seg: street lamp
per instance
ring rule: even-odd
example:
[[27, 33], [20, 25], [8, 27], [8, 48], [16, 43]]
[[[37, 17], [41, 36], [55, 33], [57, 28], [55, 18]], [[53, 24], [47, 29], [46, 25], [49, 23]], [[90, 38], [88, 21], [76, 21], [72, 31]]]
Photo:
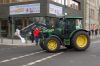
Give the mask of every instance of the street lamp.
[[67, 14], [69, 13], [65, 13], [65, 17]]
[[12, 45], [14, 42], [13, 43], [14, 31], [14, 20], [13, 16], [9, 16], [8, 19], [8, 23], [11, 24], [12, 31], [11, 33], [12, 35], [11, 34], [12, 40]]

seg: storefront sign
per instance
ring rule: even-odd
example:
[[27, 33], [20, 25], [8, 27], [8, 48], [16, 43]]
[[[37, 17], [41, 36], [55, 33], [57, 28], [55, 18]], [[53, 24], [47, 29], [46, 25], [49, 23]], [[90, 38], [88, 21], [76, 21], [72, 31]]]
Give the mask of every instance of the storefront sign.
[[10, 6], [9, 9], [10, 7], [10, 15], [14, 15], [23, 14], [29, 14], [36, 13], [40, 13], [40, 3], [35, 3], [37, 4], [31, 4], [19, 5]]
[[59, 6], [57, 6], [53, 4], [49, 4], [49, 13], [51, 14], [55, 14], [57, 16], [63, 16], [63, 8]]

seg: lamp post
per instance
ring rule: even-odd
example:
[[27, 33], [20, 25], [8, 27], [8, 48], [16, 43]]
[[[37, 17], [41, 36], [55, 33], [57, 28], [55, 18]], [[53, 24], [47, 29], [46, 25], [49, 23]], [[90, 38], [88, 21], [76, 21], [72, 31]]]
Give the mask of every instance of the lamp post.
[[1, 43], [3, 43], [3, 39], [1, 34], [2, 34], [1, 22], [1, 19], [0, 22], [0, 33]]
[[8, 22], [11, 26], [11, 33], [12, 45], [13, 43], [13, 39], [14, 27], [14, 21], [13, 16], [9, 16], [8, 18]]

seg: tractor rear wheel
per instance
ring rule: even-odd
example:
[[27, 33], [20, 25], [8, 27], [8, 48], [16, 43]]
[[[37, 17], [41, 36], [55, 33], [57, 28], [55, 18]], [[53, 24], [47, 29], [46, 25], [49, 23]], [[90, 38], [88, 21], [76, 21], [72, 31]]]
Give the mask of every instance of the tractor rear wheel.
[[83, 31], [80, 31], [75, 34], [74, 35], [72, 39], [71, 40], [72, 43], [70, 44], [72, 44], [74, 49], [79, 51], [83, 51], [87, 49], [89, 47], [90, 43], [90, 38], [87, 32]]
[[47, 39], [45, 45], [47, 51], [50, 52], [57, 52], [60, 48], [60, 42], [57, 38], [53, 37], [51, 37]]

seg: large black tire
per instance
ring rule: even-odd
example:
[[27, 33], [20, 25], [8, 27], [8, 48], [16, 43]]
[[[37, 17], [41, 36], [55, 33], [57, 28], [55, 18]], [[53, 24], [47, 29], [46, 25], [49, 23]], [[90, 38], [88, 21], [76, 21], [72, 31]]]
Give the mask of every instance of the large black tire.
[[78, 31], [80, 32], [76, 32], [76, 34], [74, 34], [71, 40], [71, 43], [74, 49], [80, 51], [85, 51], [90, 45], [90, 38], [88, 33], [84, 31]]
[[45, 44], [46, 50], [49, 52], [53, 52], [51, 53], [57, 52], [60, 48], [60, 42], [57, 38], [53, 37], [51, 37], [47, 39]]
[[40, 40], [40, 44], [39, 42], [40, 47], [44, 50], [46, 50], [46, 49], [44, 45], [45, 44], [43, 40], [41, 38]]

